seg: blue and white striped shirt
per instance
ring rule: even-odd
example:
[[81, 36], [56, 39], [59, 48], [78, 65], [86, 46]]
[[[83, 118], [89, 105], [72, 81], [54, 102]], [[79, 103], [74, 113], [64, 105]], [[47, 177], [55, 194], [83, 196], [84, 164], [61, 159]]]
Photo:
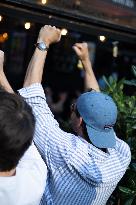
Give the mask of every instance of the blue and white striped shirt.
[[24, 88], [19, 91], [20, 93], [32, 107], [34, 114], [36, 118], [36, 128], [35, 132], [34, 141], [39, 151], [47, 165], [48, 171], [47, 182], [43, 198], [42, 197], [41, 204], [46, 205], [105, 205], [108, 199], [114, 190], [120, 180], [124, 174], [130, 162], [131, 156], [130, 150], [128, 145], [124, 142], [116, 137], [116, 146], [114, 149], [110, 148], [107, 153], [106, 153], [95, 147], [79, 136], [76, 136], [70, 133], [65, 132], [59, 128], [59, 126], [47, 104], [45, 95], [41, 85], [39, 84], [34, 84], [29, 87]]

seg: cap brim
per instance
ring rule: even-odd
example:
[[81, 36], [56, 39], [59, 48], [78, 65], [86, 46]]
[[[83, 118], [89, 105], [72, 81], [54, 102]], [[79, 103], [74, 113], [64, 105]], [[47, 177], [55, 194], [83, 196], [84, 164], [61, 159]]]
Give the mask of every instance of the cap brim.
[[113, 129], [109, 129], [111, 130], [107, 132], [106, 130], [105, 132], [99, 131], [87, 125], [86, 126], [88, 135], [93, 145], [94, 144], [96, 147], [101, 148], [111, 148], [115, 147], [116, 143], [115, 134]]

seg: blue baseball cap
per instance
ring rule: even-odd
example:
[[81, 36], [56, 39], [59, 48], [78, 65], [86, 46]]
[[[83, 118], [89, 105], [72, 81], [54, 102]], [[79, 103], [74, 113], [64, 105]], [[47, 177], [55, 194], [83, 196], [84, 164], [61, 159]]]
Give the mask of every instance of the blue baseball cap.
[[115, 134], [113, 128], [117, 118], [117, 109], [116, 105], [111, 97], [103, 93], [94, 91], [90, 91], [92, 92], [87, 92], [82, 94], [77, 100], [76, 106], [79, 113], [83, 120], [86, 124], [87, 132], [90, 140], [96, 147], [101, 148], [112, 148], [116, 145]]

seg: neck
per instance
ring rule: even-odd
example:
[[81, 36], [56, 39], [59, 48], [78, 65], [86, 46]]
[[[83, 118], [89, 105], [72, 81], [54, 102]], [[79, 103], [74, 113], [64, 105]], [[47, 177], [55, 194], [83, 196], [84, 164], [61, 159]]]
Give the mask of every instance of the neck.
[[16, 170], [17, 169], [11, 169], [13, 170], [2, 172], [0, 172], [0, 177], [8, 177], [15, 176]]
[[[89, 138], [87, 134], [88, 133], [83, 133], [82, 129], [79, 129], [77, 134], [87, 141], [87, 142], [91, 144], [94, 146], [96, 146], [92, 144], [92, 143]], [[107, 149], [105, 148], [98, 148], [97, 146], [97, 148], [106, 153], [107, 153]]]
[[92, 143], [91, 142], [87, 134], [85, 133], [83, 133], [82, 129], [79, 129], [77, 133], [77, 134], [87, 141], [88, 143]]

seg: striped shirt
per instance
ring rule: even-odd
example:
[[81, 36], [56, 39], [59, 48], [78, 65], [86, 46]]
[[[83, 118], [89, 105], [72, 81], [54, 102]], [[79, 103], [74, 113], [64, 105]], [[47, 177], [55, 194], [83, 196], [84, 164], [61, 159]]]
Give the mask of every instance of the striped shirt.
[[20, 93], [32, 107], [34, 114], [36, 118], [36, 128], [35, 132], [34, 141], [42, 157], [46, 163], [48, 168], [47, 182], [43, 198], [42, 197], [41, 204], [44, 205], [105, 205], [108, 199], [114, 190], [120, 180], [124, 174], [130, 162], [131, 156], [129, 146], [125, 142], [121, 140], [116, 137], [116, 144], [115, 148], [109, 148], [106, 153], [97, 148], [79, 136], [69, 133], [65, 132], [59, 128], [59, 123], [55, 120], [53, 115], [46, 102], [46, 98], [41, 84], [36, 83], [26, 88], [24, 88], [19, 91]]

